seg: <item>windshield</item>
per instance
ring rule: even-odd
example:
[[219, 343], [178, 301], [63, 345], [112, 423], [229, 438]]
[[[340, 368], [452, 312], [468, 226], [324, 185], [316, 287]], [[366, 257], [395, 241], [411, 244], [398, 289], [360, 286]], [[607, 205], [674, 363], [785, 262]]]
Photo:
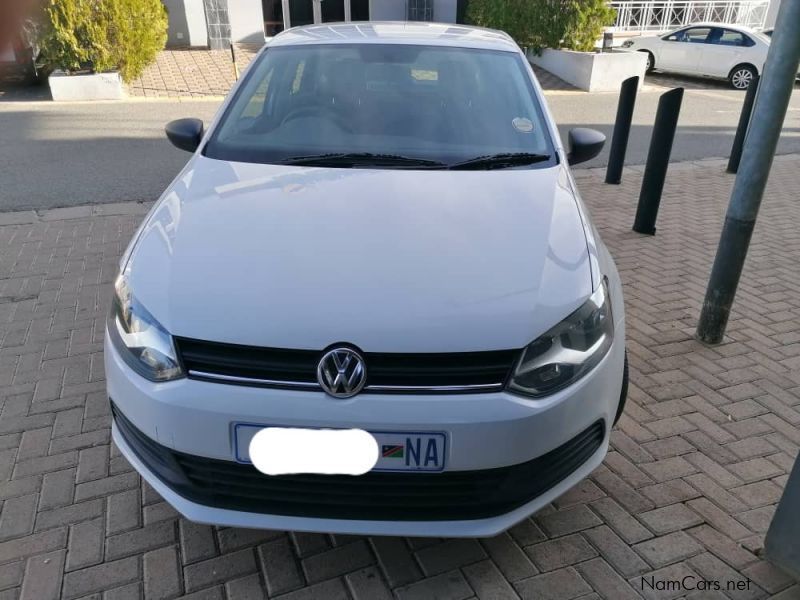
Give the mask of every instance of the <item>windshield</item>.
[[445, 168], [469, 161], [470, 168], [535, 168], [555, 164], [555, 153], [525, 65], [518, 54], [509, 52], [432, 46], [369, 43], [304, 45], [268, 48], [253, 66], [205, 148], [204, 155], [221, 160], [263, 163], [353, 167], [374, 165], [383, 168]]

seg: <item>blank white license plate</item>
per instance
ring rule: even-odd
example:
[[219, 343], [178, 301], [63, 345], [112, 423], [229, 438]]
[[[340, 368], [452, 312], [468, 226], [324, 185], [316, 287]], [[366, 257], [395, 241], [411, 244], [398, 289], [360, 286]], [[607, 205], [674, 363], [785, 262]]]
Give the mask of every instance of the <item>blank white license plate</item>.
[[[377, 440], [379, 451], [379, 458], [372, 471], [442, 471], [445, 467], [447, 447], [447, 435], [442, 432], [404, 432], [370, 431], [369, 433]], [[233, 431], [236, 462], [252, 464], [249, 454], [250, 442], [258, 431], [271, 425], [244, 423], [235, 423]]]

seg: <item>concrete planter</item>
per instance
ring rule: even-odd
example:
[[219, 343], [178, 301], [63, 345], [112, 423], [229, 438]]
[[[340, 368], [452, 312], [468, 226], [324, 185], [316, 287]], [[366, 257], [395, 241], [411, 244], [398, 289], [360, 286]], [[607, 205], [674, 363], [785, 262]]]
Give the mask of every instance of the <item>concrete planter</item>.
[[585, 91], [618, 91], [623, 80], [636, 75], [640, 76], [640, 86], [643, 81], [646, 68], [647, 54], [638, 52], [588, 53], [568, 50], [559, 50], [545, 49], [540, 57], [531, 51], [528, 52], [528, 59], [534, 64], [552, 73], [563, 80]]
[[114, 100], [124, 98], [123, 84], [118, 72], [70, 75], [60, 71], [55, 71], [49, 76], [48, 81], [52, 97], [54, 101]]

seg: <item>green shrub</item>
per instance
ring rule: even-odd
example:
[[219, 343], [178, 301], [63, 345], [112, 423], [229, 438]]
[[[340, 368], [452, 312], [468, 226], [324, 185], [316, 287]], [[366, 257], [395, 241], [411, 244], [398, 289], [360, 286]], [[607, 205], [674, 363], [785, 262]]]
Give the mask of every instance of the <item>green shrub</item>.
[[538, 52], [545, 48], [564, 48], [581, 51], [592, 51], [595, 42], [602, 34], [604, 27], [613, 24], [617, 12], [607, 4], [606, 0], [470, 0], [467, 15], [468, 22], [478, 25], [506, 31], [521, 46], [531, 48]]
[[44, 7], [42, 38], [40, 42], [43, 62], [52, 69], [61, 69], [67, 72], [86, 70], [97, 72], [119, 70], [124, 81], [131, 81], [140, 75], [146, 66], [154, 61], [159, 51], [164, 48], [167, 37], [167, 14], [160, 0], [47, 0]]
[[616, 10], [609, 5], [606, 0], [581, 0], [574, 3], [574, 10], [571, 21], [565, 31], [562, 43], [563, 47], [574, 50], [588, 52], [593, 51], [596, 40], [602, 36], [604, 28], [614, 24], [616, 17]]
[[115, 61], [124, 80], [129, 81], [138, 77], [148, 65], [154, 62], [158, 54], [165, 46], [167, 39], [167, 12], [161, 0], [106, 0], [110, 6], [109, 10], [112, 45], [117, 49]]

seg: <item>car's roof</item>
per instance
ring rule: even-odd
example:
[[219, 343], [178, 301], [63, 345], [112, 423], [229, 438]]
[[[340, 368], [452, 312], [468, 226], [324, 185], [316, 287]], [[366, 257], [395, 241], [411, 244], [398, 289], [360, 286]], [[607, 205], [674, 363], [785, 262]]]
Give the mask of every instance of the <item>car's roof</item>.
[[712, 22], [708, 21], [706, 22], [701, 22], [693, 23], [677, 28], [681, 30], [692, 27], [713, 27], [724, 28], [743, 32], [752, 33], [756, 32], [752, 28], [743, 25], [719, 22]]
[[427, 45], [490, 49], [508, 51], [519, 51], [518, 47], [511, 37], [501, 31], [454, 24], [421, 22], [374, 22], [329, 23], [292, 28], [281, 33], [269, 42], [270, 47], [296, 45], [344, 43], [373, 43]]

